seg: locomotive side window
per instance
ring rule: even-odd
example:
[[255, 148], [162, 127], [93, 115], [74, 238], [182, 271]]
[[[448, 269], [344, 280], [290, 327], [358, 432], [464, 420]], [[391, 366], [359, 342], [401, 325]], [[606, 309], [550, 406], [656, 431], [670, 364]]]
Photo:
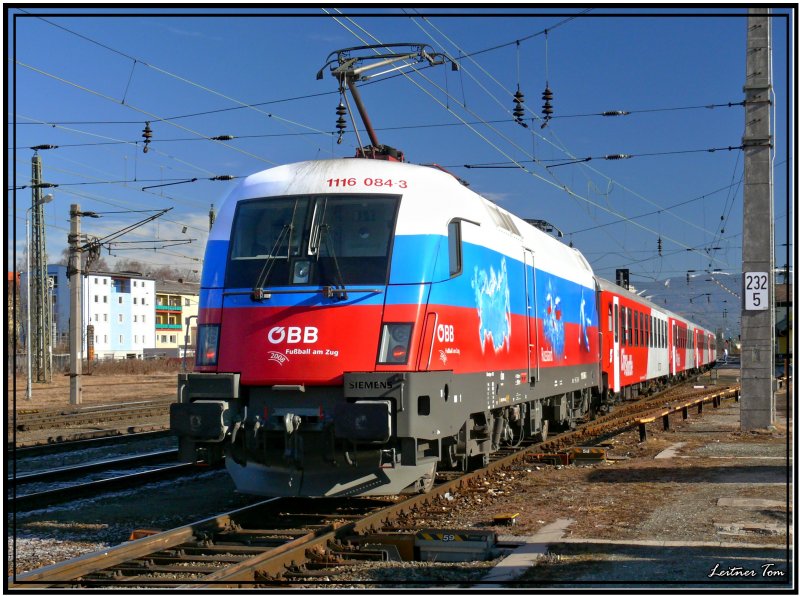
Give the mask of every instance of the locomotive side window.
[[613, 311], [612, 306], [613, 305], [609, 304], [608, 311], [608, 331], [612, 331], [614, 329], [613, 324]]
[[618, 305], [614, 304], [614, 341], [619, 343], [619, 320]]
[[462, 272], [462, 253], [461, 230], [461, 221], [453, 221], [448, 224], [448, 239], [449, 261], [449, 272], [451, 277], [458, 275]]
[[350, 195], [338, 194], [255, 199], [239, 202], [233, 221], [229, 259], [226, 275], [226, 287], [252, 287], [260, 277], [264, 287], [279, 285], [316, 285], [385, 284], [388, 277], [389, 259], [399, 201], [398, 196]]

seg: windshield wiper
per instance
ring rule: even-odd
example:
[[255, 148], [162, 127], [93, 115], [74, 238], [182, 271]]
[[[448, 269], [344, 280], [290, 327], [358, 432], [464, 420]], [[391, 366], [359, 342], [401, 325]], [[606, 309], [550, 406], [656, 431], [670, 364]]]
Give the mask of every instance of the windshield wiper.
[[292, 223], [286, 223], [283, 227], [279, 235], [264, 264], [261, 269], [251, 293], [251, 296], [254, 301], [260, 301], [270, 296], [263, 291], [266, 285], [277, 258], [277, 254], [281, 247], [284, 238], [288, 240], [294, 227]]
[[325, 246], [332, 259], [335, 268], [336, 278], [336, 282], [335, 286], [325, 286], [322, 293], [328, 298], [336, 297], [340, 300], [345, 300], [348, 298], [347, 291], [335, 252], [329, 235], [330, 227], [328, 224], [320, 224], [319, 228], [320, 238], [319, 242], [321, 244], [324, 237]]

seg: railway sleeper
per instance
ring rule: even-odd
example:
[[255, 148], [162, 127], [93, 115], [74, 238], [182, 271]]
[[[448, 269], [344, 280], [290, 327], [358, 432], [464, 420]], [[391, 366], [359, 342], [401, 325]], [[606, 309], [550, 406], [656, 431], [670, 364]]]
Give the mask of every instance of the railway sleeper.
[[151, 565], [166, 564], [173, 562], [194, 562], [205, 563], [209, 562], [226, 563], [236, 563], [240, 562], [253, 554], [252, 552], [240, 555], [230, 554], [232, 555], [195, 555], [191, 556], [187, 555], [169, 554], [165, 552], [148, 555], [146, 559], [142, 560]]
[[[181, 556], [188, 554], [214, 553], [215, 552], [233, 555], [239, 554], [243, 556], [249, 555], [253, 553], [263, 552], [264, 547], [257, 545], [246, 545], [239, 542], [215, 540], [214, 544], [208, 545], [181, 545], [180, 550], [175, 552]], [[288, 540], [284, 539], [280, 543], [284, 543]]]
[[185, 565], [150, 565], [145, 568], [135, 565], [129, 564], [118, 565], [115, 570], [125, 575], [126, 574], [135, 573], [140, 576], [143, 571], [149, 573], [162, 573], [166, 574], [181, 573], [196, 573], [209, 574], [218, 572], [224, 566], [200, 565], [193, 565], [189, 567]]

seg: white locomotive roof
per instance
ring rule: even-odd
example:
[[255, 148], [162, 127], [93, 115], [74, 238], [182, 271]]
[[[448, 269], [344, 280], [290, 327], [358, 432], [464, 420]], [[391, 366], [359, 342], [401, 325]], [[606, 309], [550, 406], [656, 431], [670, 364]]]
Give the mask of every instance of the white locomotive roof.
[[[481, 233], [479, 241], [491, 243], [491, 248], [516, 260], [522, 260], [521, 245], [534, 253], [536, 267], [588, 287], [594, 287], [592, 270], [583, 255], [464, 186], [456, 177], [437, 168], [406, 163], [358, 158], [307, 161], [284, 165], [258, 172], [247, 177], [229, 194], [220, 211], [210, 238], [223, 239], [229, 231], [235, 205], [239, 200], [266, 196], [334, 193], [393, 194], [403, 195], [396, 231], [397, 235], [446, 234], [447, 223], [456, 217], [480, 224], [485, 230], [497, 230], [496, 234]], [[366, 178], [393, 182], [391, 187], [362, 184]], [[355, 185], [336, 185], [328, 181], [355, 179]], [[470, 234], [465, 234], [465, 240], [470, 241]]]

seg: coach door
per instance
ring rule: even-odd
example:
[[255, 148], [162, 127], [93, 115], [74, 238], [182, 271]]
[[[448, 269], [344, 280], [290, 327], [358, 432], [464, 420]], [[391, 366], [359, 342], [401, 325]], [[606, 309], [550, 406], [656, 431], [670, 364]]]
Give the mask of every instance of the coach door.
[[537, 302], [536, 297], [536, 283], [533, 252], [528, 249], [524, 249], [524, 258], [525, 280], [527, 315], [527, 336], [528, 354], [527, 358], [528, 364], [528, 381], [532, 387], [539, 378], [539, 361], [537, 323], [538, 312], [536, 306]]
[[620, 315], [619, 300], [618, 296], [613, 296], [613, 355], [612, 359], [613, 379], [613, 391], [620, 391]]
[[671, 375], [673, 376], [676, 374], [677, 366], [676, 358], [677, 354], [677, 346], [676, 348], [677, 341], [676, 324], [673, 320], [671, 324], [670, 345], [670, 361], [669, 366]]

